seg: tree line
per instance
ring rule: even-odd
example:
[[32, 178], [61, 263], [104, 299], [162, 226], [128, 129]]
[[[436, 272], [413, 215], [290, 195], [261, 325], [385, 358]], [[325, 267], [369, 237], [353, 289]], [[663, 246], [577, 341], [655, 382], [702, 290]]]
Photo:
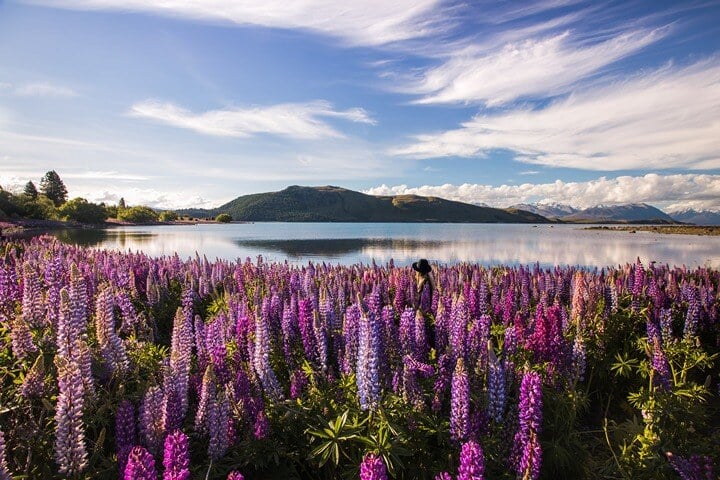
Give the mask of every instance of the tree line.
[[52, 170], [46, 173], [39, 182], [39, 189], [31, 180], [26, 183], [21, 193], [15, 193], [5, 190], [0, 185], [0, 220], [23, 219], [54, 220], [76, 221], [81, 223], [98, 224], [104, 223], [108, 218], [112, 218], [133, 223], [145, 223], [174, 221], [178, 219], [177, 213], [173, 211], [157, 211], [145, 206], [127, 206], [124, 199], [120, 198], [117, 205], [97, 204], [80, 197], [68, 200], [68, 192], [64, 183], [56, 171]]

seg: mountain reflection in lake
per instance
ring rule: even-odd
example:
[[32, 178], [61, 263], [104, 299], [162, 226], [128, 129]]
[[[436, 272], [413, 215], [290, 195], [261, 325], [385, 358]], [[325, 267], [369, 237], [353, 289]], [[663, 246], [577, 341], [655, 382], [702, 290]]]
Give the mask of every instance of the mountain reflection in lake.
[[280, 253], [292, 258], [299, 258], [309, 256], [335, 258], [343, 255], [365, 251], [372, 249], [394, 251], [408, 249], [414, 249], [419, 251], [423, 249], [437, 249], [447, 242], [427, 240], [377, 238], [339, 238], [337, 239], [283, 239], [249, 240], [239, 239], [234, 242], [240, 247]]
[[720, 237], [658, 234], [651, 232], [634, 233], [583, 229], [576, 225], [454, 224], [371, 224], [349, 223], [240, 223], [234, 224], [217, 224], [117, 227], [104, 230], [73, 230], [53, 233], [61, 240], [70, 243], [124, 251], [141, 251], [153, 257], [178, 254], [182, 258], [194, 257], [197, 253], [211, 260], [218, 258], [231, 260], [262, 257], [267, 260], [303, 264], [309, 261], [345, 264], [375, 262], [382, 264], [393, 260], [396, 265], [407, 265], [421, 257], [442, 264], [468, 262], [486, 265], [526, 265], [538, 263], [542, 266], [573, 265], [588, 267], [606, 267], [633, 262], [639, 257], [646, 265], [652, 261], [676, 265], [720, 267]]

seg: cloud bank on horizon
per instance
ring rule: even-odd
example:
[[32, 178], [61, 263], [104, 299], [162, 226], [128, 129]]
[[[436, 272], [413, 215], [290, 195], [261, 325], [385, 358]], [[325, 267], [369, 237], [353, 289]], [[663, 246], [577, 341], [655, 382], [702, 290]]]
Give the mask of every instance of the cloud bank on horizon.
[[135, 0], [10, 0], [0, 4], [0, 104], [0, 186], [13, 189], [53, 168], [65, 179], [71, 194], [109, 203], [118, 199], [167, 208], [214, 206], [246, 193], [279, 189], [291, 183], [337, 184], [375, 194], [416, 193], [496, 206], [535, 201], [552, 201], [584, 207], [599, 203], [645, 202], [671, 209], [720, 209], [720, 3], [699, 1], [665, 5], [650, 1], [608, 2], [538, 0], [527, 2], [412, 0], [300, 1], [168, 0], [160, 3]]

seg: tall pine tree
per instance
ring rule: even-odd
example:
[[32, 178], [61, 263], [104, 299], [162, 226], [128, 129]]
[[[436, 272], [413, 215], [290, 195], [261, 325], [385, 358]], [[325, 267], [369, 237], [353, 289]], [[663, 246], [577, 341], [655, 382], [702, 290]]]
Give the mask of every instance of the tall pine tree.
[[28, 181], [25, 186], [24, 189], [23, 193], [27, 196], [33, 200], [37, 200], [38, 193], [37, 189], [35, 185], [32, 181]]
[[48, 172], [47, 172], [40, 182], [40, 191], [54, 203], [56, 207], [61, 205], [67, 201], [67, 189], [57, 173], [53, 170]]

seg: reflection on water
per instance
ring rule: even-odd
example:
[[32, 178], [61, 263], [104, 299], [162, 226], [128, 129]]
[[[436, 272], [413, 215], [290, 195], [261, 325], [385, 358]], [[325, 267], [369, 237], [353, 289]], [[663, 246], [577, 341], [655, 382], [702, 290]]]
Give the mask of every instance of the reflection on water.
[[441, 248], [445, 242], [440, 241], [424, 240], [379, 238], [336, 238], [334, 239], [273, 239], [251, 240], [238, 239], [234, 242], [241, 247], [262, 251], [277, 252], [292, 258], [300, 258], [308, 256], [334, 258], [344, 255], [362, 252], [389, 252], [410, 250], [415, 251], [428, 251]]
[[221, 225], [122, 227], [105, 230], [66, 230], [52, 233], [64, 242], [125, 251], [141, 251], [151, 256], [172, 255], [176, 253], [183, 258], [199, 255], [230, 260], [261, 257], [271, 261], [289, 261], [298, 265], [310, 261], [349, 264], [354, 263], [387, 262], [392, 258], [397, 265], [406, 265], [422, 257], [441, 263], [471, 262], [486, 265], [509, 264], [571, 265], [602, 267], [633, 262], [638, 257], [646, 264], [651, 261], [691, 267], [702, 265], [720, 267], [720, 238], [683, 235], [664, 235], [651, 232], [636, 233], [590, 230], [570, 225], [420, 224], [256, 223]]
[[81, 245], [86, 246], [103, 246], [109, 243], [121, 248], [137, 249], [137, 245], [147, 244], [158, 235], [150, 232], [136, 232], [119, 229], [60, 229], [47, 232], [49, 234], [54, 236], [64, 243]]

